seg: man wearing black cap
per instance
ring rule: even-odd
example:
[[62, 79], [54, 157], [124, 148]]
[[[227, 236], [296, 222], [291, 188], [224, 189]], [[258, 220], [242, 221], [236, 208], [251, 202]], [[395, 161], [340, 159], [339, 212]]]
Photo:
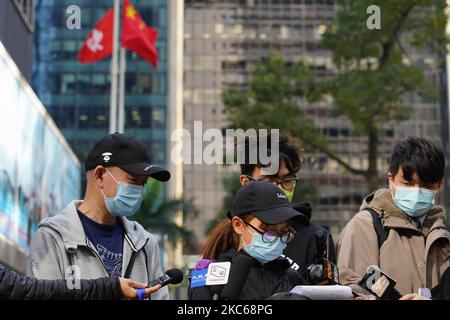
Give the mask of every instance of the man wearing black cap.
[[[156, 239], [139, 224], [126, 218], [134, 214], [140, 207], [143, 196], [143, 189], [149, 176], [162, 182], [170, 179], [170, 172], [151, 163], [150, 157], [145, 147], [138, 139], [124, 134], [115, 133], [104, 136], [90, 151], [85, 162], [87, 185], [84, 200], [71, 202], [60, 214], [43, 220], [39, 225], [38, 230], [33, 239], [27, 266], [27, 274], [38, 278], [49, 279], [96, 278], [108, 276], [120, 276], [146, 283], [162, 275], [159, 257], [159, 249]], [[167, 288], [163, 288], [151, 296], [154, 299], [168, 299]]]

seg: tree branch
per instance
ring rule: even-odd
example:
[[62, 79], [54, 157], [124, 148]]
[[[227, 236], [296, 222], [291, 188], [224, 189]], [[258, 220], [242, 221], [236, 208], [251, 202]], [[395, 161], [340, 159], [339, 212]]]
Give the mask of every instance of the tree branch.
[[395, 38], [399, 32], [401, 27], [408, 16], [416, 4], [415, 1], [411, 1], [408, 7], [403, 11], [398, 19], [394, 28], [390, 34], [387, 40], [382, 43], [382, 54], [379, 60], [379, 66], [380, 68], [386, 63], [388, 59], [393, 45], [395, 40]]
[[353, 167], [338, 156], [335, 152], [324, 146], [319, 143], [317, 143], [312, 140], [302, 139], [304, 143], [324, 153], [330, 158], [334, 160], [339, 164], [350, 172], [354, 174], [356, 174], [366, 176], [368, 175], [368, 170], [365, 170], [357, 169]]

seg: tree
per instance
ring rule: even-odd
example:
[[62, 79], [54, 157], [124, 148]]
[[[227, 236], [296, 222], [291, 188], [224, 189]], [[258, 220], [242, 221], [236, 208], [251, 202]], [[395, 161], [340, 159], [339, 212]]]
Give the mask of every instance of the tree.
[[143, 226], [146, 230], [163, 235], [167, 235], [170, 243], [174, 245], [181, 239], [188, 247], [192, 249], [196, 247], [194, 234], [190, 231], [181, 226], [177, 225], [174, 221], [175, 214], [181, 211], [185, 220], [197, 215], [198, 212], [194, 205], [192, 200], [180, 199], [170, 199], [166, 200], [163, 196], [162, 184], [154, 179], [149, 179], [145, 188], [143, 201], [140, 209], [132, 218]]
[[[374, 2], [370, 0], [336, 0], [340, 8], [334, 23], [328, 26], [322, 38], [322, 44], [332, 52], [336, 74], [319, 79], [312, 73], [309, 66], [304, 62], [286, 63], [280, 55], [272, 54], [262, 60], [254, 71], [248, 90], [230, 88], [224, 91], [222, 97], [230, 126], [246, 129], [251, 128], [278, 128], [300, 138], [307, 151], [320, 151], [335, 161], [347, 171], [365, 178], [370, 190], [377, 189], [379, 180], [377, 166], [379, 141], [383, 136], [382, 126], [386, 123], [404, 121], [410, 117], [410, 108], [403, 103], [404, 94], [415, 94], [427, 100], [435, 98], [436, 94], [427, 82], [422, 70], [411, 64], [410, 54], [405, 48], [420, 48], [444, 53], [449, 40], [445, 32], [447, 18], [445, 14], [446, 0], [389, 0], [378, 4], [381, 10], [381, 30], [369, 30], [366, 25], [366, 9]], [[332, 115], [346, 117], [351, 123], [354, 136], [367, 137], [368, 142], [367, 153], [368, 166], [364, 168], [355, 167], [348, 160], [336, 153], [332, 146], [317, 132], [313, 121], [306, 116], [302, 109], [306, 103], [318, 101], [325, 98], [332, 98]]]

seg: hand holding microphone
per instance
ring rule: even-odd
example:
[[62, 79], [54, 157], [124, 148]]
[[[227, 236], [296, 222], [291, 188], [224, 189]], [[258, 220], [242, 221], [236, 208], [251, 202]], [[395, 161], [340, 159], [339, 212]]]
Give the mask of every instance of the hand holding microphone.
[[139, 300], [143, 300], [144, 298], [148, 298], [151, 294], [159, 290], [161, 286], [159, 285], [151, 287], [147, 287], [147, 284], [134, 281], [130, 279], [119, 278], [120, 286], [123, 299], [134, 299], [138, 298]]
[[163, 275], [149, 282], [148, 288], [142, 287], [134, 287], [136, 292], [138, 300], [142, 300], [149, 297], [153, 293], [157, 291], [161, 288], [169, 284], [180, 284], [183, 280], [183, 274], [181, 270], [175, 268], [169, 270]]
[[149, 282], [149, 287], [153, 287], [159, 285], [163, 287], [169, 284], [178, 284], [182, 282], [183, 280], [183, 274], [181, 270], [179, 269], [174, 268], [169, 270], [162, 276], [153, 280]]
[[367, 291], [374, 296], [381, 300], [398, 300], [401, 298], [401, 294], [395, 289], [396, 281], [383, 272], [376, 265], [370, 265], [367, 270], [359, 284], [363, 289]]

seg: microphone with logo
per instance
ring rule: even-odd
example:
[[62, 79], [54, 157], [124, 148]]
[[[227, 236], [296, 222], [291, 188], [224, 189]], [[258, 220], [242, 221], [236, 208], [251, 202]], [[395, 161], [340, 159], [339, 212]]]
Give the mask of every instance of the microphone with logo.
[[315, 262], [307, 267], [306, 272], [307, 283], [313, 285], [334, 285], [339, 284], [339, 271], [337, 266], [329, 260], [329, 235], [322, 230], [318, 230], [315, 232], [316, 244], [316, 251]]
[[229, 276], [228, 281], [224, 286], [220, 293], [220, 299], [225, 300], [238, 300], [241, 294], [243, 288], [245, 284], [253, 264], [253, 259], [245, 255], [239, 255], [236, 259], [234, 263], [232, 264]]
[[367, 268], [367, 270], [359, 284], [361, 287], [380, 300], [398, 300], [403, 296], [395, 289], [396, 281], [380, 270], [379, 266], [372, 265]]
[[[224, 285], [214, 285], [216, 286], [211, 286], [211, 290], [212, 300], [218, 300], [220, 299], [220, 295], [223, 289]], [[232, 257], [224, 253], [220, 255], [218, 261], [221, 262], [232, 262]]]

